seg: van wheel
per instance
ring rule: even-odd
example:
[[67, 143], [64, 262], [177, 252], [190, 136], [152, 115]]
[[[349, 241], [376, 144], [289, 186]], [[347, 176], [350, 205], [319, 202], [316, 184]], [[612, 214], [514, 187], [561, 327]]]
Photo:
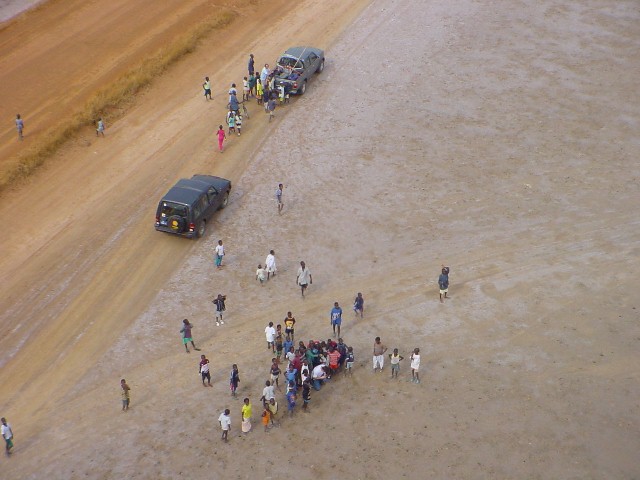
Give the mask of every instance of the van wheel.
[[325, 64], [325, 60], [323, 59], [318, 67], [316, 71], [317, 73], [321, 73], [324, 69]]
[[307, 82], [305, 81], [302, 85], [298, 91], [298, 94], [303, 95], [305, 93], [306, 89]]
[[167, 224], [174, 232], [178, 233], [182, 233], [184, 230], [185, 223], [183, 218], [181, 216], [175, 215], [168, 218]]
[[225, 207], [228, 205], [229, 201], [229, 192], [227, 192], [224, 197], [222, 203], [221, 202], [220, 209], [226, 208]]
[[206, 222], [207, 221], [203, 220], [198, 224], [197, 231], [196, 229], [197, 235], [193, 238], [200, 238], [204, 236], [206, 229]]

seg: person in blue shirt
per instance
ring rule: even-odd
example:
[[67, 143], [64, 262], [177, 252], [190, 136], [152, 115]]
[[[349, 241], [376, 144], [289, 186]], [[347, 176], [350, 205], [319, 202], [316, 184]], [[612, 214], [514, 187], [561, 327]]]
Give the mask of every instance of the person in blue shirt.
[[356, 297], [354, 301], [354, 306], [353, 308], [356, 316], [359, 314], [361, 318], [363, 318], [364, 304], [364, 300], [363, 296], [361, 292], [358, 292]]
[[336, 328], [337, 330], [337, 336], [340, 336], [340, 332], [342, 317], [341, 319], [342, 314], [342, 310], [339, 306], [339, 302], [335, 302], [333, 308], [330, 313], [330, 322], [333, 328], [333, 332], [334, 338], [336, 335]]
[[232, 93], [231, 93], [229, 98], [229, 102], [228, 106], [230, 110], [236, 113], [239, 111], [239, 103], [236, 94]]
[[438, 280], [440, 296], [440, 301], [442, 304], [447, 297], [449, 282], [449, 277], [448, 279], [449, 272], [449, 268], [443, 265], [441, 273]]
[[285, 356], [286, 355], [294, 345], [294, 344], [290, 336], [288, 335], [286, 335], [285, 340], [283, 346], [283, 351], [285, 352]]

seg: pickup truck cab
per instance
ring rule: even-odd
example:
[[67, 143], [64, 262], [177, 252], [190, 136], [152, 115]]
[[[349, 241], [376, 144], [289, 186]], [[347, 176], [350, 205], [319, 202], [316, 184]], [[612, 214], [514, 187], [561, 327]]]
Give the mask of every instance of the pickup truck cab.
[[155, 230], [192, 238], [203, 237], [207, 224], [211, 219], [214, 213], [228, 204], [229, 194], [232, 185], [229, 180], [209, 175], [195, 175], [190, 179], [180, 179], [163, 197], [160, 201], [157, 208], [155, 226]]
[[276, 87], [284, 87], [286, 93], [291, 94], [304, 94], [306, 90], [308, 80], [316, 73], [322, 72], [324, 68], [325, 58], [323, 50], [311, 47], [292, 47], [287, 50], [278, 60], [274, 70]]

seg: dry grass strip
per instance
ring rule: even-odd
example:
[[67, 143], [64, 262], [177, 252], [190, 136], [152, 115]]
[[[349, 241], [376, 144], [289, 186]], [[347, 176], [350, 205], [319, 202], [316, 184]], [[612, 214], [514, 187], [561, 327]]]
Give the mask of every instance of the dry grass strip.
[[235, 13], [227, 10], [210, 17], [173, 41], [173, 42], [125, 73], [113, 82], [95, 93], [87, 102], [82, 109], [69, 118], [58, 123], [49, 129], [27, 150], [19, 156], [17, 164], [8, 170], [0, 180], [0, 191], [30, 176], [40, 167], [68, 141], [74, 138], [82, 128], [95, 124], [99, 118], [109, 115], [110, 122], [122, 115], [135, 98], [136, 94], [183, 57], [195, 51], [200, 41], [213, 31], [225, 28], [235, 19]]

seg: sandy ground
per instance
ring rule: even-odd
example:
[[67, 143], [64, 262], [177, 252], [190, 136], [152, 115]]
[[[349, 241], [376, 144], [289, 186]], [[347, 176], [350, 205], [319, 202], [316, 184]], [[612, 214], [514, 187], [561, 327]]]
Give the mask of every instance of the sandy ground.
[[[108, 130], [106, 139], [81, 138], [26, 186], [3, 198], [8, 212], [26, 208], [28, 222], [4, 234], [0, 395], [0, 409], [16, 431], [16, 453], [0, 465], [6, 478], [281, 478], [294, 472], [302, 478], [637, 478], [640, 442], [638, 288], [639, 283], [638, 169], [640, 107], [637, 85], [640, 12], [636, 3], [593, 0], [582, 2], [464, 2], [385, 0], [349, 4], [311, 1], [272, 21], [253, 42], [237, 31], [224, 52], [191, 55], [144, 94], [135, 108]], [[256, 408], [271, 356], [264, 348], [264, 326], [292, 310], [298, 320], [298, 339], [325, 338], [330, 334], [328, 313], [335, 300], [347, 310], [342, 336], [356, 350], [357, 368], [353, 378], [338, 377], [313, 397], [310, 414], [300, 412], [269, 433], [239, 434], [240, 400], [230, 399], [226, 379], [232, 362], [240, 365], [241, 396], [250, 396]], [[280, 110], [271, 125], [255, 106], [242, 138], [232, 138], [223, 156], [214, 151], [212, 133], [222, 117], [223, 95], [206, 104], [197, 91], [202, 72], [212, 72], [219, 85], [241, 78], [248, 50], [269, 62], [287, 45], [310, 43], [327, 49], [327, 69], [313, 81], [306, 95]], [[198, 243], [159, 234], [152, 229], [156, 201], [176, 179], [198, 171], [226, 176], [234, 181], [232, 201]], [[371, 344], [376, 335], [406, 356], [416, 346], [423, 350], [422, 385], [411, 384], [406, 362], [399, 381], [371, 372]], [[178, 334], [180, 320], [192, 319], [195, 339], [212, 361], [214, 389], [200, 387], [196, 356], [182, 351]], [[272, 247], [277, 251], [279, 275], [262, 288], [254, 280], [255, 267]], [[315, 278], [307, 298], [302, 301], [294, 284], [298, 261], [305, 259]], [[436, 279], [442, 262], [451, 266], [451, 300], [438, 303]], [[228, 296], [227, 325], [215, 328], [210, 300], [220, 291]], [[233, 429], [229, 445], [221, 444], [216, 419], [223, 408], [232, 409]], [[212, 269], [211, 253], [218, 237], [228, 246], [223, 271]], [[132, 411], [119, 413], [119, 378], [132, 386]], [[355, 320], [348, 309], [357, 290], [366, 296], [365, 319]], [[279, 181], [285, 184], [285, 211], [278, 217], [272, 192]], [[246, 19], [241, 28], [256, 30]]]

